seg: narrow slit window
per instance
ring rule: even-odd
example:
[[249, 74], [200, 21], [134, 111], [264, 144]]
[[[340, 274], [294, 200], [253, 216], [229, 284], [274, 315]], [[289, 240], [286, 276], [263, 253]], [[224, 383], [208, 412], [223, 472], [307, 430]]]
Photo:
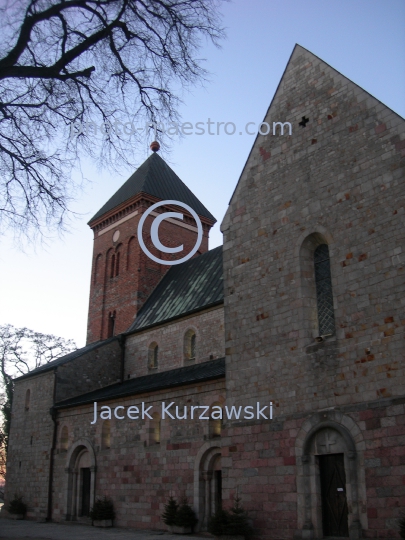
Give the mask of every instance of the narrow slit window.
[[31, 394], [30, 389], [27, 389], [25, 397], [25, 411], [29, 411], [30, 406], [30, 402]]
[[116, 274], [114, 275], [118, 276], [119, 275], [120, 265], [120, 252], [118, 252], [116, 256]]
[[157, 369], [158, 365], [158, 353], [159, 349], [157, 343], [155, 342], [149, 346], [148, 355], [148, 365], [149, 369]]
[[114, 310], [114, 312], [109, 314], [108, 321], [108, 338], [113, 337], [115, 334], [115, 327], [116, 313]]
[[327, 244], [320, 244], [315, 250], [314, 255], [315, 277], [317, 303], [318, 321], [318, 330], [320, 336], [334, 334], [335, 332], [335, 325], [333, 305], [333, 300], [332, 285], [330, 267], [329, 249]]

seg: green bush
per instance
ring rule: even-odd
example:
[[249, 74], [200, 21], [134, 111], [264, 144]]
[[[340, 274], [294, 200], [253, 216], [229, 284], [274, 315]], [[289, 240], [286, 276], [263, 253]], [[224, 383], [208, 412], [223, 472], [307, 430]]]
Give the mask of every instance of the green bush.
[[227, 530], [227, 534], [234, 535], [241, 535], [248, 539], [253, 533], [253, 530], [250, 524], [247, 512], [243, 509], [240, 503], [241, 499], [237, 496], [234, 501], [234, 504], [230, 511], [229, 516], [229, 521]]
[[13, 500], [9, 503], [8, 510], [9, 513], [14, 514], [20, 514], [25, 515], [25, 514], [27, 510], [27, 505], [23, 502], [22, 497], [23, 496], [19, 496], [15, 495]]
[[193, 529], [196, 524], [198, 520], [194, 511], [188, 503], [185, 498], [177, 511], [174, 522], [174, 525], [181, 527], [184, 527]]
[[208, 531], [215, 536], [230, 535], [237, 535], [244, 536], [247, 540], [253, 534], [253, 530], [250, 524], [247, 512], [242, 507], [240, 503], [240, 498], [236, 497], [232, 508], [228, 511], [220, 509], [212, 516], [208, 526]]
[[170, 526], [174, 525], [179, 507], [179, 506], [175, 499], [171, 496], [170, 497], [168, 501], [168, 502], [165, 506], [165, 510], [162, 516], [163, 521], [166, 525]]
[[112, 520], [115, 518], [115, 514], [114, 510], [113, 503], [110, 499], [105, 496], [103, 499], [97, 499], [91, 511], [90, 512], [90, 516], [93, 521], [106, 520]]

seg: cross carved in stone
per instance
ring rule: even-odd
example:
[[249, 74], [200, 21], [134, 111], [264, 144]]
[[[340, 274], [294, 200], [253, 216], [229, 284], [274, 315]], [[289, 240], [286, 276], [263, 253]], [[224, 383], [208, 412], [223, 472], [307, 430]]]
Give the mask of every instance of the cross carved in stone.
[[306, 127], [306, 125], [309, 121], [309, 119], [304, 116], [303, 115], [301, 123], [300, 121], [299, 124], [302, 127]]
[[325, 452], [328, 453], [331, 451], [331, 446], [336, 444], [336, 439], [333, 440], [332, 436], [330, 436], [330, 432], [328, 431], [326, 431], [324, 435], [324, 441], [323, 443], [319, 443], [319, 446], [324, 447], [325, 447]]

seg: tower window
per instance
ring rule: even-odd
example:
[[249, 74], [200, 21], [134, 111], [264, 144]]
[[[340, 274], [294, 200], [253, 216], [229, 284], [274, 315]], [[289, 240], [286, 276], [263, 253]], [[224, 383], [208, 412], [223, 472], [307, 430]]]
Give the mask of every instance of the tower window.
[[108, 336], [106, 337], [113, 337], [115, 333], [115, 327], [116, 313], [114, 310], [114, 312], [109, 314], [108, 321]]
[[120, 263], [120, 252], [117, 252], [116, 257], [116, 266], [115, 275], [117, 276], [119, 275]]
[[158, 346], [156, 342], [154, 342], [149, 346], [148, 353], [148, 365], [149, 369], [157, 369], [158, 365]]
[[319, 336], [333, 334], [335, 330], [332, 287], [330, 267], [329, 249], [327, 244], [320, 244], [315, 250], [314, 255], [315, 277], [317, 303]]
[[115, 256], [113, 253], [111, 260], [110, 279], [114, 277], [115, 267]]

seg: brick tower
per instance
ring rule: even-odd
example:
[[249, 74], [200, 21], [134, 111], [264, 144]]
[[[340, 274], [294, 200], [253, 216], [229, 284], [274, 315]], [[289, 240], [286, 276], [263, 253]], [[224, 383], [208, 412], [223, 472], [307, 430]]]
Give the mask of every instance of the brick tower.
[[[203, 228], [203, 239], [196, 256], [208, 251], [209, 232], [216, 220], [159, 155], [153, 153], [90, 220], [89, 225], [94, 233], [94, 243], [88, 321], [87, 343], [95, 342], [126, 331], [147, 298], [170, 266], [154, 262], [142, 251], [137, 238], [138, 223], [144, 213], [151, 205], [163, 200], [176, 200], [189, 206], [199, 215]], [[196, 243], [197, 231], [195, 220], [185, 209], [175, 206], [162, 206], [153, 211], [147, 218], [143, 228], [143, 238], [146, 246], [159, 260], [179, 259], [189, 253]], [[184, 216], [183, 220], [170, 218], [162, 221], [159, 228], [159, 239], [163, 245], [169, 247], [184, 246], [182, 251], [173, 255], [158, 251], [151, 242], [150, 236], [153, 219], [159, 214], [168, 211], [180, 211]]]

